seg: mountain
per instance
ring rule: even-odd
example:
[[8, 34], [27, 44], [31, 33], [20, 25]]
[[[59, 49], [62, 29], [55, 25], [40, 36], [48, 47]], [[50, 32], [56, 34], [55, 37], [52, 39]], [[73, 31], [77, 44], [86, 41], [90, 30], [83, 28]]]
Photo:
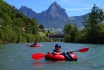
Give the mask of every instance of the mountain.
[[31, 18], [33, 18], [39, 15], [30, 8], [25, 7], [27, 6], [21, 6], [21, 8], [19, 10], [20, 12], [27, 16]]
[[69, 23], [69, 22], [73, 24], [71, 25], [75, 24], [79, 27], [78, 28], [82, 27], [82, 23], [81, 23], [83, 20], [82, 16], [69, 17], [67, 14], [65, 9], [61, 8], [60, 4], [59, 6], [55, 1], [54, 3], [52, 3], [48, 9], [44, 11], [40, 12], [42, 13], [37, 13], [32, 10], [32, 9], [25, 6], [21, 6], [21, 8], [19, 10], [20, 12], [27, 16], [31, 18], [37, 18], [35, 19], [39, 22], [37, 23], [40, 24], [44, 25], [45, 28], [63, 28], [65, 24]]

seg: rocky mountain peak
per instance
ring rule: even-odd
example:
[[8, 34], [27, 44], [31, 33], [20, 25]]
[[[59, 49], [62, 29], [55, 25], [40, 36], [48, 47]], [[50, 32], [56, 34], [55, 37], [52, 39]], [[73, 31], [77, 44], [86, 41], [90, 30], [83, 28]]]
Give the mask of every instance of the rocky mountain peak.
[[64, 21], [68, 20], [68, 15], [66, 14], [66, 10], [60, 7], [62, 6], [59, 5], [55, 2], [51, 4], [50, 7], [45, 11], [41, 13], [46, 17], [49, 17], [50, 15], [50, 18], [56, 18], [60, 20], [64, 20]]
[[34, 11], [32, 9], [25, 6], [20, 6], [22, 7], [18, 10], [23, 11]]
[[62, 9], [60, 5], [59, 5], [55, 2], [53, 3], [52, 3], [48, 9], [48, 11], [52, 12], [55, 11], [57, 12], [61, 10]]
[[[20, 12], [27, 16], [31, 18], [36, 18], [36, 20], [37, 20], [39, 24], [43, 24], [46, 28], [63, 28], [65, 24], [70, 22], [70, 23], [74, 24], [72, 23], [77, 23], [77, 25], [81, 25], [79, 21], [79, 20], [74, 19], [76, 18], [75, 16], [73, 20], [70, 16], [69, 18], [68, 16], [65, 9], [63, 9], [59, 4], [58, 6], [57, 2], [53, 2], [49, 7], [47, 10], [40, 12], [42, 13], [37, 13], [30, 8], [29, 8], [25, 6], [21, 6], [21, 8], [19, 10]], [[77, 17], [78, 19], [81, 17]], [[82, 19], [83, 18], [79, 19], [82, 20]]]
[[32, 10], [32, 9], [25, 6], [21, 6], [21, 9], [20, 7], [19, 11], [27, 16], [32, 17], [30, 18], [34, 18], [34, 15], [36, 18], [37, 14], [37, 13]]

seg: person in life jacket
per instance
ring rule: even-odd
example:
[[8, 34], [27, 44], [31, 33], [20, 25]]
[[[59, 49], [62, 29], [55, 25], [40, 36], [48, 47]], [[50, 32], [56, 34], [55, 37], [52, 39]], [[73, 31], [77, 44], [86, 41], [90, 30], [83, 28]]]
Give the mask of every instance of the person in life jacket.
[[52, 52], [48, 52], [48, 54], [62, 54], [61, 47], [61, 45], [60, 44], [56, 44], [55, 47], [55, 48]]
[[56, 44], [55, 47], [55, 48], [52, 53], [55, 54], [62, 54], [63, 52], [61, 50], [61, 45], [60, 44]]
[[37, 45], [37, 41], [36, 42], [35, 40], [34, 45]]
[[67, 60], [72, 59], [72, 56], [70, 54], [74, 53], [70, 50], [69, 52], [62, 52], [61, 47], [61, 45], [60, 44], [56, 44], [55, 47], [55, 48], [52, 52], [48, 52], [48, 54], [59, 54], [64, 55]]

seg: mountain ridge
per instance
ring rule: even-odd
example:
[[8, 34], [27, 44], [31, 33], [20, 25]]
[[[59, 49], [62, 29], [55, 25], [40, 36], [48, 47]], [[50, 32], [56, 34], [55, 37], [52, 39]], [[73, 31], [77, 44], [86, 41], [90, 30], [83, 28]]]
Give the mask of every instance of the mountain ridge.
[[69, 17], [67, 14], [65, 9], [61, 8], [61, 6], [56, 3], [58, 2], [53, 2], [49, 7], [47, 10], [40, 12], [42, 13], [37, 13], [30, 8], [29, 8], [25, 6], [21, 6], [20, 10], [19, 8], [19, 12], [20, 12], [27, 16], [31, 18], [36, 18], [36, 19], [38, 23], [43, 25], [47, 28], [63, 28], [65, 25], [66, 24], [70, 22], [70, 24], [71, 22], [73, 26], [75, 24], [79, 27], [77, 28], [81, 28], [83, 26], [81, 22], [83, 21], [83, 20], [82, 16]]

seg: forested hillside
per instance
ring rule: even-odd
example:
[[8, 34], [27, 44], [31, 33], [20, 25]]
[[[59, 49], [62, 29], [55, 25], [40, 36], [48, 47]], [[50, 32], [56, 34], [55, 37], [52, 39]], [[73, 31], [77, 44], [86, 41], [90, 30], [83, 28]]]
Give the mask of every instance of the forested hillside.
[[38, 24], [35, 18], [29, 18], [26, 16], [18, 12], [18, 10], [14, 7], [16, 6], [12, 6], [2, 0], [0, 0], [0, 41], [1, 45], [3, 43], [15, 43], [26, 42], [30, 42], [36, 40], [37, 38], [39, 42], [40, 38], [40, 35], [39, 37], [38, 30], [39, 32]]

